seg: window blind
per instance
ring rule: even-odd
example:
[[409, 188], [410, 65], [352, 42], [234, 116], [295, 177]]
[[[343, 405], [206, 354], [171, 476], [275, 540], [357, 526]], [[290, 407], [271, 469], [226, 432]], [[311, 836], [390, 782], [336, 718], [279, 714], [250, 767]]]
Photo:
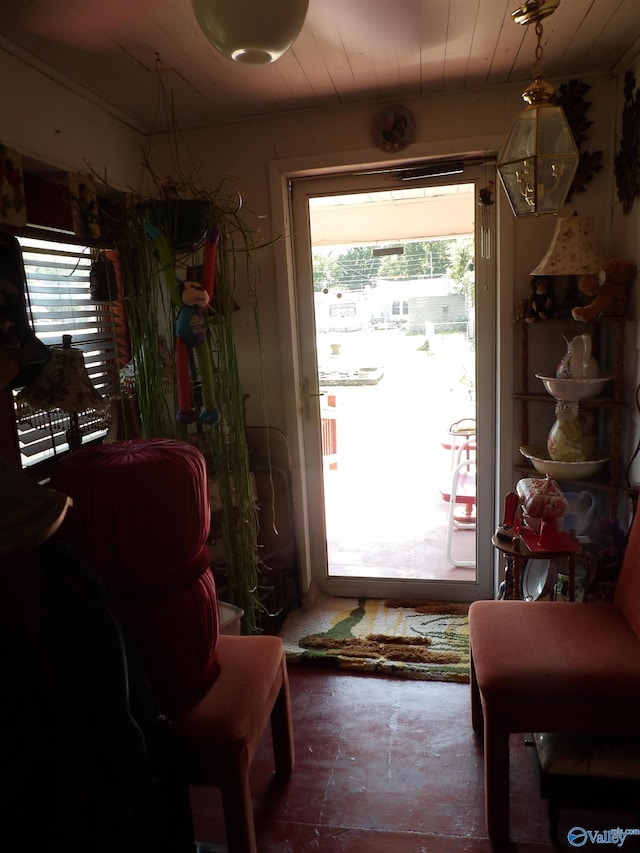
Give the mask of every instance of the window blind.
[[[72, 347], [82, 350], [86, 368], [92, 383], [101, 396], [108, 397], [117, 385], [117, 344], [115, 303], [97, 303], [90, 300], [90, 273], [96, 250], [60, 240], [49, 240], [20, 236], [20, 242], [26, 279], [26, 295], [31, 324], [35, 334], [45, 345], [61, 347], [63, 335], [72, 335]], [[22, 467], [30, 467], [68, 450], [65, 433], [69, 425], [69, 414], [58, 409], [50, 411], [38, 410], [21, 401], [16, 403], [16, 418]], [[103, 437], [108, 426], [104, 415], [92, 409], [79, 414], [79, 425], [84, 441]]]

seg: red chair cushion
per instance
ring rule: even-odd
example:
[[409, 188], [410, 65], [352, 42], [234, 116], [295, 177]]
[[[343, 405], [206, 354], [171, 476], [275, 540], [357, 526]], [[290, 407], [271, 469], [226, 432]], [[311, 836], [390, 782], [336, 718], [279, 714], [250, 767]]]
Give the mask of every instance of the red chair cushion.
[[219, 633], [219, 618], [215, 585], [209, 569], [209, 554], [206, 542], [210, 519], [206, 462], [200, 452], [190, 444], [170, 439], [138, 439], [82, 448], [63, 459], [52, 478], [51, 485], [74, 499], [60, 532], [90, 563], [111, 594], [127, 628], [136, 640], [153, 686], [166, 712], [176, 714], [198, 702], [215, 682], [220, 670], [216, 652]]
[[636, 511], [630, 532], [619, 577], [616, 586], [614, 600], [616, 607], [620, 610], [639, 638], [640, 638], [640, 511]]
[[640, 640], [614, 605], [564, 602], [479, 601], [472, 604], [469, 611], [470, 640], [477, 680], [485, 702], [490, 705], [493, 723], [502, 721], [510, 731], [599, 731], [611, 726], [612, 708], [615, 708], [616, 729], [637, 730], [637, 709], [640, 705]]
[[123, 621], [128, 627], [144, 661], [148, 675], [164, 711], [172, 717], [193, 706], [204, 697], [221, 672], [218, 654], [219, 617], [215, 583], [211, 572], [207, 571], [183, 589], [148, 600], [140, 600], [123, 606]]
[[[64, 533], [81, 552], [90, 556], [95, 569], [106, 583], [145, 583], [148, 589], [169, 589], [176, 579], [179, 586], [185, 583], [185, 573], [194, 575], [192, 561], [205, 545], [208, 536], [210, 519], [206, 463], [201, 453], [190, 444], [170, 439], [141, 439], [87, 447], [66, 456], [58, 466], [51, 480], [52, 487], [73, 498], [75, 504], [65, 520]], [[195, 577], [202, 569], [196, 567]]]
[[207, 766], [206, 751], [210, 750], [217, 757], [226, 750], [250, 743], [260, 737], [268, 720], [275, 697], [281, 688], [284, 653], [281, 638], [270, 636], [242, 636], [222, 635], [217, 646], [221, 668], [220, 677], [202, 700], [176, 720], [176, 732], [181, 741], [196, 745], [202, 765]]

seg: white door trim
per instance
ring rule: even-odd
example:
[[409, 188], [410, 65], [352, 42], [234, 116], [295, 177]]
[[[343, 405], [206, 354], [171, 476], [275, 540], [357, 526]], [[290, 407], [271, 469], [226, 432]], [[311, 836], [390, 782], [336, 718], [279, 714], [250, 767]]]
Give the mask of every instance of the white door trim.
[[[312, 586], [314, 563], [319, 560], [326, 562], [326, 544], [318, 525], [310, 521], [324, 514], [316, 496], [322, 494], [322, 452], [320, 442], [311, 440], [303, 428], [304, 409], [308, 402], [303, 391], [300, 348], [297, 333], [298, 300], [296, 282], [296, 262], [290, 199], [290, 182], [294, 177], [327, 174], [328, 170], [303, 170], [276, 160], [269, 165], [274, 233], [283, 233], [283, 239], [276, 245], [276, 275], [279, 283], [278, 310], [281, 332], [281, 366], [284, 386], [285, 428], [291, 445], [299, 563], [301, 567], [303, 592]], [[478, 529], [478, 578], [472, 583], [433, 582], [429, 596], [442, 599], [471, 600], [493, 596], [495, 556], [490, 540], [497, 504], [495, 491], [496, 415], [496, 320], [497, 316], [495, 210], [491, 215], [492, 258], [476, 258], [477, 269], [484, 264], [483, 273], [478, 272], [477, 301], [477, 321], [486, 337], [485, 350], [492, 353], [491, 357], [478, 360], [477, 369], [478, 393], [483, 395], [483, 410], [487, 413], [478, 423], [478, 440], [487, 450], [479, 461], [479, 478], [483, 485], [478, 501], [484, 508], [485, 527]], [[330, 579], [324, 587], [327, 592], [343, 595], [358, 595], [359, 584], [343, 578], [337, 585]], [[368, 578], [369, 595], [383, 597], [398, 594], [397, 585]], [[408, 581], [402, 585], [405, 597], [425, 596], [425, 582], [412, 583]]]

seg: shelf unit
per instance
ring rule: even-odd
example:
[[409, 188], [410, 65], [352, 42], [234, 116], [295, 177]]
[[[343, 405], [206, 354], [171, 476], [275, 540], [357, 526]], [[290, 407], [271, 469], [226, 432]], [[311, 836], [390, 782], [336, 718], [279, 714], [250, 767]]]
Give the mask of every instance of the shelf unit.
[[[520, 405], [520, 431], [521, 445], [528, 445], [530, 441], [531, 404], [549, 405], [552, 412], [556, 402], [555, 398], [543, 390], [535, 392], [530, 389], [533, 375], [543, 371], [537, 367], [531, 372], [531, 355], [532, 338], [553, 329], [553, 333], [559, 340], [563, 334], [574, 336], [585, 333], [592, 335], [592, 350], [603, 374], [612, 374], [611, 393], [606, 396], [580, 402], [580, 407], [591, 409], [596, 413], [599, 433], [606, 436], [606, 446], [611, 448], [611, 459], [601, 475], [592, 479], [566, 480], [562, 481], [574, 488], [598, 490], [609, 494], [609, 511], [611, 515], [617, 515], [620, 495], [627, 489], [623, 482], [622, 451], [622, 427], [625, 404], [623, 398], [623, 380], [625, 325], [627, 321], [625, 317], [606, 317], [587, 325], [570, 319], [554, 319], [530, 323], [523, 319], [516, 319], [516, 325], [520, 331], [521, 354], [520, 390], [513, 395]], [[514, 464], [514, 470], [523, 476], [540, 476], [528, 461], [521, 464]], [[549, 430], [554, 420], [553, 413], [549, 421]]]

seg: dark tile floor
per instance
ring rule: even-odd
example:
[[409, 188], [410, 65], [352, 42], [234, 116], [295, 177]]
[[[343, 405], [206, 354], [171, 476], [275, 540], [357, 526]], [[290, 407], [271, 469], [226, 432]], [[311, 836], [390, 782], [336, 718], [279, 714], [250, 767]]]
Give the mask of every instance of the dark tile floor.
[[[562, 812], [560, 827], [561, 844], [556, 847], [549, 841], [546, 804], [539, 796], [530, 751], [521, 735], [512, 739], [511, 810], [513, 844], [493, 847], [487, 839], [484, 821], [482, 750], [470, 727], [468, 685], [425, 682], [315, 670], [296, 665], [289, 668], [296, 749], [296, 768], [288, 783], [280, 788], [271, 783], [272, 761], [269, 738], [264, 738], [254, 764], [252, 775], [259, 853], [388, 853], [471, 853], [507, 849], [516, 853], [540, 853], [551, 850], [571, 850], [566, 833], [573, 826], [602, 830], [621, 826], [634, 827], [633, 818], [610, 814]], [[218, 791], [193, 788], [192, 803], [197, 839], [223, 847], [224, 832]], [[639, 850], [635, 838], [626, 838], [623, 851]], [[583, 849], [600, 850], [620, 849], [612, 845], [588, 844]]]

